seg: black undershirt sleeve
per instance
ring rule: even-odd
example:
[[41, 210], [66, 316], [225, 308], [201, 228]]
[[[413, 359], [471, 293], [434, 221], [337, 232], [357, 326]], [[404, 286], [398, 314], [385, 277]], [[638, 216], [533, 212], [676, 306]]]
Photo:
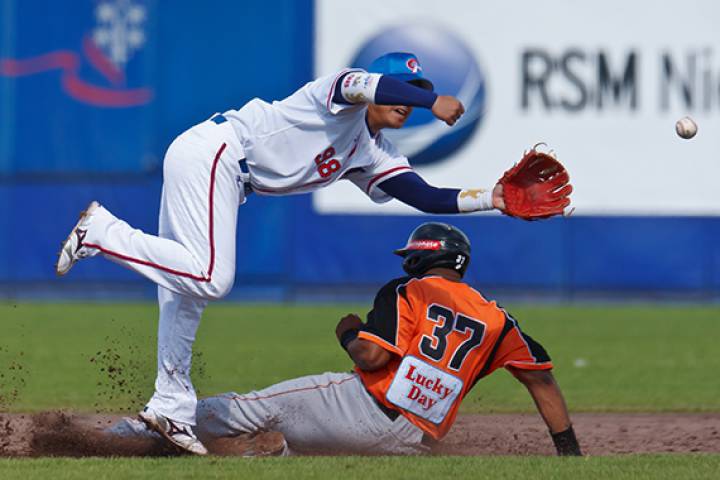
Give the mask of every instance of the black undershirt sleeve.
[[388, 283], [380, 289], [374, 300], [373, 309], [367, 314], [366, 323], [362, 330], [381, 338], [392, 345], [396, 346], [396, 337], [398, 325], [398, 314], [397, 303], [398, 295], [405, 295], [405, 284], [409, 278], [399, 278]]

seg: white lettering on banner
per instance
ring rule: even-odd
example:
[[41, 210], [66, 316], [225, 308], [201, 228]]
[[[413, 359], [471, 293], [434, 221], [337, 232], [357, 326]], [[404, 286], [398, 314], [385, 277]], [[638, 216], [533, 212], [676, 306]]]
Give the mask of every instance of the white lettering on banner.
[[388, 390], [386, 397], [391, 403], [433, 423], [438, 424], [444, 420], [451, 407], [461, 393], [463, 386], [462, 380], [429, 364], [419, 358], [411, 356], [405, 356], [402, 361]]

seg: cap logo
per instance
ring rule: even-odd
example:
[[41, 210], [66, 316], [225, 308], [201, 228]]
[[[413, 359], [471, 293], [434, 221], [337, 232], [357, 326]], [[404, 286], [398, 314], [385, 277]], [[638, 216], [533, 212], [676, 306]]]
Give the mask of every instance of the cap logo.
[[406, 65], [409, 70], [414, 74], [415, 74], [422, 70], [416, 58], [412, 57], [407, 60]]
[[409, 242], [406, 248], [408, 250], [440, 250], [442, 247], [442, 242], [437, 240], [416, 240]]

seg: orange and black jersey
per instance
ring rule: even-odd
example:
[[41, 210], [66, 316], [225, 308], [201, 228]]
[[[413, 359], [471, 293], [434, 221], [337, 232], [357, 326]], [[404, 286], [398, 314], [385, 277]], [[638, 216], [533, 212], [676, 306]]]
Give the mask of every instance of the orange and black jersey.
[[441, 439], [452, 426], [462, 399], [478, 380], [488, 375], [498, 368], [510, 366], [523, 369], [552, 369], [552, 362], [543, 347], [521, 331], [517, 321], [493, 301], [489, 301], [465, 283], [452, 281], [439, 276], [405, 277], [391, 281], [380, 290], [375, 299], [373, 309], [368, 313], [366, 325], [359, 334], [359, 338], [372, 342], [394, 354], [386, 366], [376, 371], [368, 372], [356, 368], [369, 392], [382, 404], [398, 410], [413, 423], [435, 438]]

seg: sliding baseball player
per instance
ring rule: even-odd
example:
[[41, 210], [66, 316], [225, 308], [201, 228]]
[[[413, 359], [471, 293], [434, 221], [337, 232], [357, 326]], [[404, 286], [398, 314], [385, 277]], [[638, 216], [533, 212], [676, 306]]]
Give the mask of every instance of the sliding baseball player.
[[[276, 444], [273, 454], [292, 453], [414, 454], [427, 452], [430, 445], [444, 437], [452, 426], [463, 398], [480, 381], [499, 368], [505, 368], [526, 386], [548, 428], [559, 455], [581, 455], [562, 394], [551, 372], [553, 365], [544, 348], [520, 329], [517, 320], [461, 280], [471, 259], [469, 239], [458, 228], [442, 223], [425, 223], [415, 230], [404, 248], [395, 252], [403, 258], [403, 267], [408, 275], [391, 281], [379, 290], [365, 323], [354, 313], [343, 317], [335, 329], [339, 342], [354, 363], [354, 371], [350, 373], [327, 373], [294, 379], [246, 394], [228, 393], [200, 400], [197, 411], [199, 436], [212, 444], [214, 440], [272, 431], [283, 433], [286, 444]], [[114, 427], [114, 432], [133, 431], [131, 422], [122, 428]]]

